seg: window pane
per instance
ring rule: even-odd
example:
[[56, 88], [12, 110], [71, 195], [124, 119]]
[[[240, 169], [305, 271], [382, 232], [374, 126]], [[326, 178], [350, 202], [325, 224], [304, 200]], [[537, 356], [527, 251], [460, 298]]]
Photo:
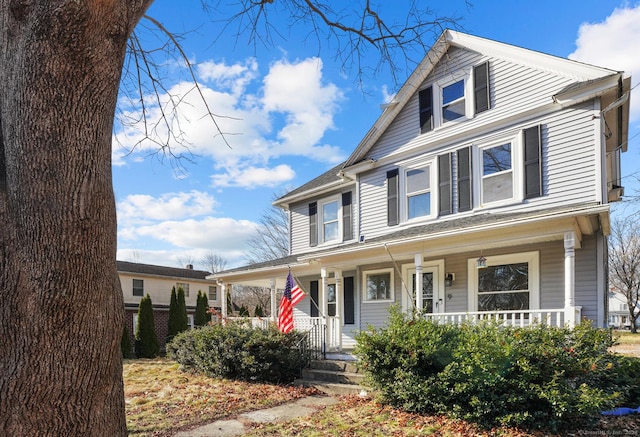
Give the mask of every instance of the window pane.
[[454, 120], [465, 116], [465, 101], [461, 100], [449, 105], [443, 106], [443, 119], [445, 122]]
[[445, 87], [442, 89], [443, 101], [443, 105], [446, 105], [456, 100], [464, 97], [464, 80], [462, 80]]
[[325, 223], [329, 221], [337, 220], [338, 216], [338, 203], [339, 202], [335, 201], [333, 202], [327, 203], [323, 205], [323, 222]]
[[529, 309], [529, 292], [516, 292], [514, 293], [497, 293], [478, 295], [478, 311], [484, 311], [516, 310], [525, 310]]
[[511, 169], [511, 144], [507, 143], [499, 146], [483, 150], [483, 175], [487, 175]]
[[416, 169], [408, 170], [406, 174], [407, 180], [407, 193], [412, 193], [414, 192], [426, 190], [430, 188], [429, 179], [429, 167], [421, 169]]
[[379, 274], [375, 274], [367, 275], [366, 292], [366, 296], [367, 300], [391, 300], [391, 273], [381, 273]]
[[324, 233], [324, 241], [330, 241], [338, 239], [339, 235], [339, 225], [337, 221], [335, 222], [325, 224], [323, 229]]
[[482, 182], [483, 186], [483, 202], [487, 203], [500, 200], [509, 199], [513, 197], [513, 190], [512, 173], [508, 172], [484, 178]]
[[408, 197], [408, 218], [410, 219], [418, 217], [430, 215], [430, 193], [423, 193], [425, 194], [416, 195]]
[[479, 277], [478, 289], [479, 293], [500, 291], [523, 290], [528, 290], [528, 263], [519, 263], [515, 264], [510, 264], [493, 266], [489, 266], [483, 269], [478, 270], [478, 279]]

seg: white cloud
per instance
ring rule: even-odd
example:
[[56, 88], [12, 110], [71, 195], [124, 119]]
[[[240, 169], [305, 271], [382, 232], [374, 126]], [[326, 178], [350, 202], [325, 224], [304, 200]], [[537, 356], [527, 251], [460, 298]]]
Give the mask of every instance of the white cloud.
[[258, 187], [276, 187], [283, 183], [291, 180], [295, 177], [295, 173], [289, 165], [282, 164], [272, 168], [261, 168], [252, 166], [240, 169], [229, 168], [225, 174], [216, 174], [212, 176], [212, 187], [240, 187], [250, 189]]
[[[128, 196], [117, 204], [117, 212], [119, 223], [124, 224], [135, 222], [143, 222], [167, 220], [172, 220], [189, 217], [194, 217], [212, 213], [216, 204], [215, 199], [208, 193], [194, 190], [190, 192], [174, 193], [167, 193], [157, 197], [144, 194], [134, 194]], [[124, 236], [132, 239], [131, 231], [127, 231]]]
[[[141, 155], [156, 152], [161, 144], [168, 144], [177, 152], [185, 151], [185, 146], [194, 154], [211, 158], [215, 163], [216, 170], [229, 174], [236, 172], [251, 174], [258, 168], [271, 175], [279, 175], [283, 181], [291, 180], [282, 167], [271, 168], [270, 161], [285, 155], [306, 157], [328, 164], [334, 164], [344, 159], [344, 154], [338, 147], [320, 142], [327, 131], [334, 128], [333, 118], [344, 95], [334, 84], [323, 82], [322, 63], [317, 57], [294, 62], [279, 61], [271, 65], [269, 71], [262, 82], [258, 79], [258, 67], [255, 59], [231, 65], [209, 61], [198, 64], [198, 74], [202, 81], [198, 91], [193, 83], [181, 82], [171, 86], [156, 104], [147, 104], [147, 127], [141, 123], [120, 127], [115, 136], [112, 157], [114, 164], [120, 165], [132, 162]], [[136, 108], [124, 113], [130, 120], [141, 120], [141, 115]], [[272, 186], [274, 178], [256, 177], [254, 182]], [[137, 145], [131, 156], [124, 156], [133, 145]], [[173, 105], [179, 100], [179, 111], [172, 113]], [[214, 114], [215, 124], [207, 114], [207, 107]], [[125, 145], [126, 149], [118, 149], [117, 143]], [[147, 132], [152, 137], [145, 139]]]
[[137, 237], [151, 238], [169, 243], [179, 248], [200, 249], [210, 249], [215, 248], [216, 252], [234, 251], [243, 248], [244, 244], [256, 229], [256, 224], [247, 220], [237, 220], [230, 218], [205, 217], [199, 220], [191, 219], [180, 221], [164, 221], [160, 223], [136, 227], [131, 233]]
[[[640, 5], [633, 7], [616, 8], [604, 21], [597, 23], [585, 23], [580, 26], [576, 43], [576, 49], [568, 58], [591, 64], [631, 73], [634, 85], [640, 77], [640, 56], [637, 55], [640, 45]], [[638, 96], [636, 88], [631, 99], [631, 120], [640, 120], [640, 98], [633, 98]]]

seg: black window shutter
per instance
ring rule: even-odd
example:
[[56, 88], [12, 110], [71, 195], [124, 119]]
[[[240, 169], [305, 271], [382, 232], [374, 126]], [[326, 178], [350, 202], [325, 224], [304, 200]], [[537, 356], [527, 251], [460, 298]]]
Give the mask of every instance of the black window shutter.
[[420, 122], [420, 127], [421, 133], [425, 133], [433, 129], [433, 96], [432, 87], [427, 87], [429, 88], [424, 89], [419, 92], [419, 100]]
[[309, 204], [309, 245], [313, 247], [317, 246], [318, 242], [317, 221], [317, 202], [313, 202]]
[[472, 172], [471, 147], [466, 147], [457, 151], [457, 164], [458, 172], [457, 170], [458, 188], [458, 211], [461, 212], [471, 210], [473, 206], [472, 197]]
[[355, 324], [355, 307], [354, 284], [354, 277], [344, 277], [344, 324]]
[[316, 279], [316, 281], [310, 281], [310, 317], [319, 317], [318, 298], [319, 283]]
[[349, 192], [342, 193], [342, 215], [343, 241], [347, 241], [353, 239], [353, 231], [352, 208], [352, 194], [349, 190]]
[[452, 201], [451, 155], [448, 153], [443, 155], [438, 156], [438, 178], [439, 200], [439, 215], [445, 215], [453, 213]]
[[482, 64], [474, 67], [474, 90], [475, 112], [477, 114], [485, 111], [490, 108], [489, 76], [489, 63], [486, 62]]
[[387, 172], [387, 186], [388, 196], [387, 201], [388, 223], [389, 226], [397, 225], [399, 222], [399, 169], [395, 169]]
[[532, 198], [542, 196], [541, 157], [541, 126], [538, 125], [524, 130], [524, 166], [525, 198]]

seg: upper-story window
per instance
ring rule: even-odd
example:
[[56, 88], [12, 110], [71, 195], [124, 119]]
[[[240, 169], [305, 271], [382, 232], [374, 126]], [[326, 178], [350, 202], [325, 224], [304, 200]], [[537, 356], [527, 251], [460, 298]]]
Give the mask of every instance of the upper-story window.
[[184, 293], [185, 297], [189, 297], [189, 283], [176, 282], [176, 291], [178, 291], [178, 289], [182, 288]]
[[334, 243], [353, 239], [352, 200], [351, 191], [324, 199], [318, 202], [313, 202], [308, 205], [309, 223], [309, 245], [313, 247], [322, 244]]
[[442, 88], [442, 121], [443, 123], [461, 118], [466, 115], [465, 102], [465, 80], [460, 80]]
[[209, 286], [208, 289], [208, 299], [213, 301], [217, 301], [218, 299], [217, 286], [213, 285], [215, 286]]
[[425, 133], [445, 124], [451, 121], [469, 118], [490, 108], [489, 63], [485, 62], [466, 71], [460, 71], [458, 75], [433, 84], [419, 91], [419, 107], [420, 129], [421, 133]]
[[499, 141], [460, 148], [452, 152], [443, 153], [437, 157], [437, 178], [433, 183], [438, 196], [437, 207], [437, 214], [441, 216], [458, 212], [468, 211], [483, 206], [523, 200], [542, 196], [542, 125], [537, 125], [523, 130]]
[[481, 189], [482, 203], [488, 203], [506, 199], [510, 199], [514, 197], [514, 174], [512, 166], [512, 143], [502, 144], [482, 149], [482, 168]]
[[144, 281], [141, 279], [134, 279], [132, 280], [133, 290], [133, 296], [144, 296]]
[[430, 166], [420, 168], [410, 169], [406, 171], [406, 193], [407, 219], [412, 219], [431, 215], [431, 199]]
[[432, 193], [432, 187], [435, 181], [432, 171], [432, 163], [428, 163], [420, 166], [412, 166], [405, 169], [401, 172], [397, 168], [387, 172], [387, 222], [390, 227], [399, 223], [421, 218], [426, 218], [432, 216], [435, 208], [435, 199]]
[[338, 219], [339, 206], [338, 199], [335, 199], [322, 203], [321, 212], [322, 234], [321, 242], [325, 243], [337, 240], [339, 237], [340, 223]]

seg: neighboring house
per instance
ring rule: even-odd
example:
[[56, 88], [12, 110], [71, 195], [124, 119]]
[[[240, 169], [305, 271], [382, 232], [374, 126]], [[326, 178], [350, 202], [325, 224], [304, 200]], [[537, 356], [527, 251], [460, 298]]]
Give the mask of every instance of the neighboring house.
[[631, 323], [627, 299], [624, 294], [613, 290], [609, 292], [608, 309], [608, 319], [609, 327], [616, 329], [630, 329]]
[[125, 322], [129, 331], [133, 346], [139, 303], [142, 297], [148, 294], [152, 300], [157, 337], [162, 349], [166, 340], [168, 324], [168, 314], [172, 287], [182, 287], [185, 292], [185, 301], [189, 323], [192, 328], [193, 326], [197, 295], [199, 290], [207, 294], [209, 307], [214, 307], [220, 310], [220, 302], [221, 298], [217, 284], [205, 279], [211, 272], [194, 270], [192, 264], [184, 268], [177, 268], [120, 261], [117, 261], [117, 268], [124, 297], [125, 315]]
[[218, 273], [210, 277], [224, 284], [271, 284], [272, 290], [282, 289], [289, 268], [308, 296], [294, 308], [295, 327], [304, 330], [315, 324], [326, 324], [328, 347], [340, 350], [354, 346], [354, 333], [369, 326], [384, 326], [390, 305], [396, 304], [406, 311], [417, 308], [442, 321], [455, 323], [466, 318], [498, 318], [519, 326], [541, 320], [554, 325], [573, 325], [584, 317], [603, 327], [607, 322], [607, 236], [610, 230], [609, 203], [621, 199], [620, 157], [627, 147], [630, 78], [627, 74], [452, 31], [445, 31], [346, 161], [274, 202], [290, 213], [290, 257]]

